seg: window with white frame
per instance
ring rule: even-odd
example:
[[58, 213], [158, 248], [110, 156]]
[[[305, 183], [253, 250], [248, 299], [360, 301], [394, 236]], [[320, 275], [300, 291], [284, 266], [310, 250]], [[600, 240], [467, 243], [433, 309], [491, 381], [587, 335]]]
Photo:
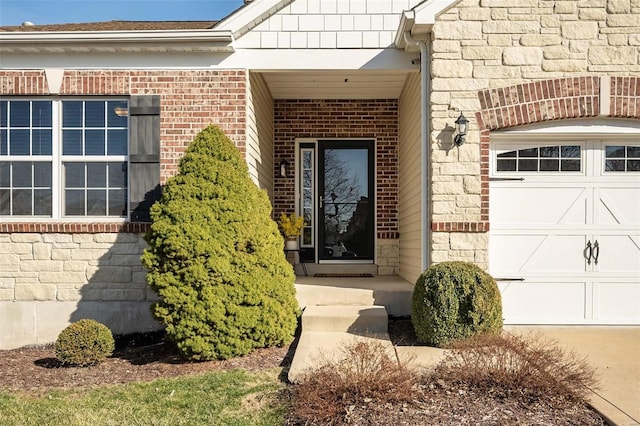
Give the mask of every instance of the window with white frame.
[[0, 99], [0, 216], [21, 218], [30, 217], [72, 218], [85, 217], [126, 217], [128, 209], [128, 101], [116, 99], [15, 99]]

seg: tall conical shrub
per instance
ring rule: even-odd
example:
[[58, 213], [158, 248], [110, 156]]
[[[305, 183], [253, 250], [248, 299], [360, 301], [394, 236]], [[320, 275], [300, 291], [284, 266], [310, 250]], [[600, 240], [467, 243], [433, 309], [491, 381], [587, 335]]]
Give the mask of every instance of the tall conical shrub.
[[166, 326], [167, 334], [186, 358], [197, 360], [223, 359], [246, 354], [257, 348], [282, 345], [291, 340], [296, 328], [298, 307], [295, 296], [294, 273], [283, 252], [283, 240], [271, 215], [271, 206], [267, 195], [250, 180], [246, 163], [238, 150], [219, 128], [210, 125], [197, 135], [180, 162], [178, 174], [167, 181], [161, 198], [151, 209], [152, 224], [146, 238], [148, 246], [142, 257], [143, 264], [148, 270], [147, 281], [161, 299], [152, 306], [153, 315]]

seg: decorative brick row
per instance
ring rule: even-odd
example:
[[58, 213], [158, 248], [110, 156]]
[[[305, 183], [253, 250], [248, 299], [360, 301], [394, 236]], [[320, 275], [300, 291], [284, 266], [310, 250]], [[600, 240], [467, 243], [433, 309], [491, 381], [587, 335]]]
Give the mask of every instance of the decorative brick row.
[[489, 221], [483, 221], [481, 222], [431, 222], [431, 231], [436, 232], [452, 232], [469, 233], [476, 232], [481, 233], [488, 232], [490, 228]]
[[0, 233], [83, 233], [87, 234], [102, 233], [144, 233], [149, 229], [150, 223], [67, 223], [63, 222], [53, 223], [28, 223], [0, 223]]
[[377, 238], [380, 239], [398, 239], [400, 235], [400, 233], [398, 232], [377, 232]]
[[610, 113], [611, 117], [631, 117], [640, 118], [640, 77], [613, 77], [611, 80], [611, 90]]
[[598, 77], [578, 77], [539, 81], [507, 87], [484, 90], [478, 93], [481, 109], [476, 115], [480, 128], [494, 130], [528, 124], [559, 119], [593, 117], [600, 114], [599, 107], [600, 86]]

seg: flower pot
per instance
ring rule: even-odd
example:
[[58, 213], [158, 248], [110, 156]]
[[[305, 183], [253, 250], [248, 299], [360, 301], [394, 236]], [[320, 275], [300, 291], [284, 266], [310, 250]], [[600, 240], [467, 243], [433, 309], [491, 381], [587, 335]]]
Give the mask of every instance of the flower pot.
[[298, 239], [296, 238], [292, 238], [294, 239], [287, 239], [285, 246], [286, 250], [298, 250]]

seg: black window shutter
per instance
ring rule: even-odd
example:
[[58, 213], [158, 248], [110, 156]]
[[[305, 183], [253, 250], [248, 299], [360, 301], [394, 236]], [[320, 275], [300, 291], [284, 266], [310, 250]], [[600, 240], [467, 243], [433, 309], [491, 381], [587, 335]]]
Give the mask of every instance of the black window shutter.
[[151, 206], [160, 196], [160, 96], [156, 95], [139, 96], [131, 96], [129, 107], [129, 121], [130, 145], [129, 160], [130, 186], [129, 190], [130, 204], [130, 218], [132, 222], [150, 222], [149, 210]]

